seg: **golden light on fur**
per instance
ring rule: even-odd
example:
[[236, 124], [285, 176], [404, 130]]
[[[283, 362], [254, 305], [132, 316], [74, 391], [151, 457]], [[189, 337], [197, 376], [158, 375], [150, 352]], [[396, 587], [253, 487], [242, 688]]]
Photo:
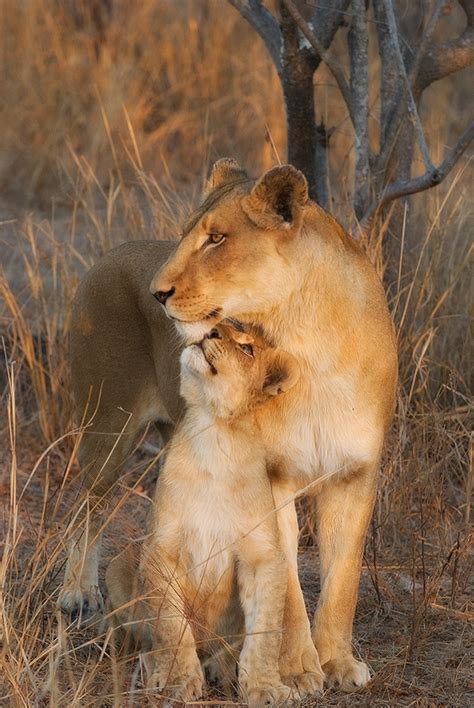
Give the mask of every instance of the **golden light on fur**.
[[[267, 384], [274, 394], [254, 411], [271, 477], [273, 499], [280, 500], [309, 485], [317, 497], [323, 584], [312, 637], [296, 568], [297, 527], [293, 503], [280, 511], [281, 541], [288, 567], [283, 649], [279, 669], [303, 695], [319, 688], [322, 664], [329, 684], [339, 682], [347, 691], [367, 683], [369, 668], [352, 656], [351, 637], [364, 540], [373, 505], [383, 439], [393, 412], [397, 376], [394, 332], [380, 280], [366, 256], [330, 215], [308, 199], [305, 177], [289, 166], [274, 167], [254, 183], [233, 177], [243, 171], [228, 160], [216, 168], [217, 185], [191, 219], [190, 226], [177, 247], [158, 242], [125, 245], [109, 253], [85, 278], [76, 297], [74, 318], [86, 316], [97, 334], [93, 337], [72, 325], [73, 380], [79, 411], [84, 406], [84, 391], [102, 392], [90, 433], [84, 436], [79, 453], [88, 488], [104, 492], [113, 481], [134, 440], [146, 423], [157, 419], [165, 428], [177, 421], [182, 406], [177, 396], [177, 353], [170, 345], [175, 325], [189, 344], [225, 317], [256, 326], [266, 340], [295, 359], [299, 374], [283, 397], [277, 393], [285, 387], [277, 378]], [[83, 541], [76, 539], [68, 565], [60, 606], [71, 610], [81, 593], [93, 604], [89, 587], [97, 572], [95, 555], [84, 556]], [[124, 411], [128, 411], [127, 432], [110, 448], [109, 436], [100, 433], [123, 429]], [[210, 247], [210, 234], [225, 235]], [[74, 570], [81, 558], [81, 576]], [[312, 485], [329, 474], [329, 481]], [[162, 308], [151, 295], [158, 293]]]

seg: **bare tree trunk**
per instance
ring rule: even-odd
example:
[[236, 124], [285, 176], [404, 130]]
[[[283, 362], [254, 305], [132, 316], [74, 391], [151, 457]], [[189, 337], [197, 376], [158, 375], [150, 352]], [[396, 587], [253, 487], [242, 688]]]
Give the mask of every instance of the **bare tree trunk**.
[[313, 76], [317, 64], [314, 54], [304, 47], [304, 39], [288, 12], [282, 3], [281, 9], [282, 57], [280, 76], [284, 95], [287, 120], [288, 161], [302, 171], [308, 180], [311, 197], [324, 207], [328, 205], [327, 170], [326, 148], [318, 139], [314, 100]]
[[260, 36], [265, 44], [279, 75], [284, 95], [287, 120], [288, 161], [303, 172], [308, 180], [311, 197], [325, 208], [329, 207], [328, 188], [328, 153], [330, 132], [323, 124], [317, 125], [314, 98], [313, 75], [323, 58], [325, 51], [330, 45], [344, 17], [344, 12], [351, 0], [332, 0], [331, 7], [317, 4], [302, 4], [302, 9], [313, 18], [309, 25], [321, 50], [317, 51], [303, 34], [288, 9], [285, 0], [279, 1], [280, 23], [266, 8], [260, 0], [229, 0]]
[[[328, 176], [328, 155], [330, 131], [326, 129], [323, 121], [317, 126], [313, 81], [314, 73], [323, 59], [326, 51], [330, 45], [344, 16], [343, 12], [349, 4], [349, 0], [336, 0], [328, 11], [328, 7], [316, 5], [312, 17], [312, 21], [306, 21], [294, 3], [287, 0], [280, 0], [281, 33], [283, 46], [280, 76], [284, 93], [288, 128], [288, 160], [304, 172], [308, 179], [310, 187], [310, 195], [324, 208], [329, 208]], [[311, 5], [307, 4], [306, 15]]]

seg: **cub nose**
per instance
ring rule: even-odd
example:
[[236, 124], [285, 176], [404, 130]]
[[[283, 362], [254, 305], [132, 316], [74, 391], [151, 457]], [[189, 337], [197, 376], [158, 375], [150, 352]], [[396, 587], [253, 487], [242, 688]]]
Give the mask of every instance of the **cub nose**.
[[154, 293], [154, 297], [163, 305], [165, 305], [168, 298], [172, 296], [175, 292], [175, 288], [173, 286], [170, 290], [166, 291], [157, 291]]
[[221, 339], [221, 337], [217, 329], [213, 328], [206, 336], [206, 338], [211, 339]]

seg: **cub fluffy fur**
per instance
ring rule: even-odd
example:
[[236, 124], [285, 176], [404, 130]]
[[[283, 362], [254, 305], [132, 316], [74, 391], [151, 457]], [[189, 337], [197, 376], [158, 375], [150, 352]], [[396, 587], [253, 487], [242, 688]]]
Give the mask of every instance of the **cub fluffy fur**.
[[[226, 316], [258, 326], [266, 340], [296, 357], [302, 377], [286, 395], [263, 403], [258, 412], [258, 422], [266, 451], [275, 502], [280, 506], [297, 491], [315, 494], [321, 567], [321, 592], [311, 633], [297, 572], [298, 527], [294, 503], [285, 505], [280, 516], [281, 542], [288, 562], [288, 586], [284, 617], [285, 639], [282, 654], [282, 672], [293, 677], [301, 693], [311, 693], [321, 687], [321, 663], [328, 683], [350, 690], [365, 684], [370, 676], [367, 666], [352, 655], [352, 625], [357, 599], [364, 540], [374, 504], [383, 438], [392, 418], [397, 380], [396, 341], [382, 285], [366, 255], [330, 215], [308, 198], [305, 176], [290, 166], [274, 167], [255, 182], [232, 160], [221, 160], [214, 166], [206, 198], [186, 224], [180, 243], [155, 242], [127, 243], [109, 253], [86, 275], [77, 292], [72, 321], [71, 364], [78, 419], [88, 423], [78, 454], [92, 510], [103, 508], [95, 503], [95, 496], [105, 494], [120, 474], [120, 467], [147, 423], [157, 419], [165, 436], [178, 419], [183, 404], [178, 394], [178, 352], [175, 326], [189, 343]], [[59, 604], [68, 613], [95, 609], [101, 603], [97, 574], [101, 520], [92, 512], [71, 540], [64, 585]], [[157, 294], [163, 307], [151, 296]]]
[[[239, 685], [249, 706], [288, 699], [289, 690], [281, 681], [278, 665], [287, 579], [285, 558], [280, 545], [276, 512], [266, 469], [265, 452], [257, 426], [255, 412], [264, 401], [291, 388], [299, 377], [297, 365], [292, 356], [266, 346], [261, 339], [221, 324], [200, 341], [185, 348], [181, 355], [181, 394], [186, 404], [186, 412], [170, 444], [156, 490], [150, 539], [144, 546], [140, 563], [140, 594], [146, 597], [146, 608], [140, 613], [149, 618], [147, 632], [155, 661], [148, 684], [183, 702], [197, 700], [202, 697], [203, 677], [197, 649], [207, 643], [210, 654], [215, 656], [226, 642], [232, 644], [236, 637], [246, 635], [238, 662]], [[113, 562], [107, 573], [108, 592], [115, 610], [125, 600], [130, 605], [121, 588], [131, 570], [124, 571], [121, 558], [115, 568]], [[235, 592], [236, 584], [245, 619], [245, 630], [240, 621]]]

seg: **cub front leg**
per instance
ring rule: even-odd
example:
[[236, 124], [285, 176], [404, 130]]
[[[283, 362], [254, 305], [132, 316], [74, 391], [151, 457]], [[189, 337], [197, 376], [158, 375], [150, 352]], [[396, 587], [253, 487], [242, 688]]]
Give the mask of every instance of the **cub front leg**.
[[286, 592], [286, 565], [283, 553], [275, 548], [250, 547], [240, 561], [238, 572], [241, 602], [244, 610], [246, 635], [239, 661], [239, 682], [249, 706], [258, 706], [268, 704], [276, 704], [287, 700], [290, 694], [290, 689], [282, 683], [278, 665], [281, 642], [283, 612]]
[[370, 673], [366, 664], [355, 659], [352, 652], [352, 627], [357, 601], [364, 544], [367, 530], [373, 510], [376, 494], [377, 464], [355, 472], [348, 479], [328, 484], [317, 496], [317, 514], [321, 572], [321, 591], [314, 622], [313, 635], [328, 685], [348, 691], [355, 690], [365, 685], [370, 679]]
[[180, 585], [176, 575], [166, 570], [177, 566], [168, 559], [152, 551], [151, 555], [142, 559], [141, 571], [147, 596], [146, 600], [149, 610], [152, 650], [147, 662], [148, 670], [147, 689], [157, 689], [162, 694], [172, 699], [184, 702], [200, 700], [203, 692], [204, 676], [197, 652], [194, 637], [185, 613], [185, 604]]

